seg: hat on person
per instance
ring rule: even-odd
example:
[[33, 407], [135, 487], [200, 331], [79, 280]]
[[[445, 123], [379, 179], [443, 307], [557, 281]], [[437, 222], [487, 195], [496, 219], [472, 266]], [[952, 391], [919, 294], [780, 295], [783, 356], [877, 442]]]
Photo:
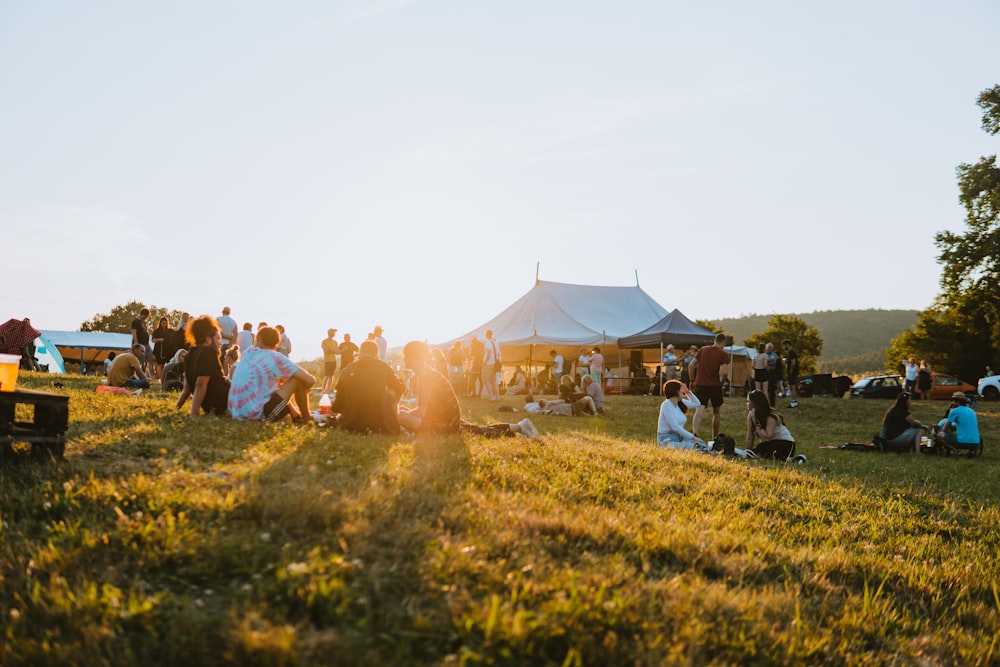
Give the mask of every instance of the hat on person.
[[952, 394], [952, 400], [960, 401], [964, 403], [968, 401], [968, 397], [962, 391], [957, 391]]
[[674, 345], [672, 344], [668, 344], [666, 348], [667, 349], [674, 349]]
[[338, 330], [335, 328], [332, 328], [328, 329], [328, 335], [331, 336], [335, 335], [336, 334]]
[[380, 325], [376, 325], [373, 331], [377, 333], [379, 333], [383, 332], [383, 328]]

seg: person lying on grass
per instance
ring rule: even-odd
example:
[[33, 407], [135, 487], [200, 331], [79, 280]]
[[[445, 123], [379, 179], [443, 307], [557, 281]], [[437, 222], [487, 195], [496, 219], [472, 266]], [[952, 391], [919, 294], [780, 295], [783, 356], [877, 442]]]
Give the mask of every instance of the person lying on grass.
[[399, 408], [398, 423], [408, 431], [416, 433], [451, 434], [461, 431], [468, 431], [489, 437], [512, 436], [520, 433], [530, 438], [538, 438], [538, 432], [533, 423], [527, 418], [515, 424], [502, 423], [479, 426], [461, 419], [459, 402], [456, 394], [448, 379], [427, 364], [430, 355], [429, 346], [421, 341], [412, 341], [403, 346], [404, 365], [414, 373], [411, 383], [416, 384], [417, 405], [414, 409]]
[[[289, 417], [302, 423], [311, 422], [309, 410], [309, 389], [316, 381], [312, 375], [275, 350], [281, 338], [278, 331], [273, 328], [265, 326], [258, 331], [256, 346], [246, 350], [234, 373], [228, 399], [229, 410], [234, 419], [276, 421]], [[295, 407], [290, 404], [294, 399]]]
[[570, 403], [562, 399], [537, 399], [532, 395], [527, 395], [525, 399], [525, 404], [524, 408], [526, 412], [537, 414], [549, 414], [559, 416], [597, 415], [597, 407], [589, 395]]

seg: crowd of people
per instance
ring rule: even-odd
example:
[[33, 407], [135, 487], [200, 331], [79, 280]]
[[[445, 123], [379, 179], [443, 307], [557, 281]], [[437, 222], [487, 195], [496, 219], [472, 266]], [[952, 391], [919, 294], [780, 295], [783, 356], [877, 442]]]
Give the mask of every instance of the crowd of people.
[[[581, 348], [572, 372], [563, 355], [553, 349], [544, 374], [529, 380], [522, 366], [517, 366], [504, 382], [502, 350], [492, 331], [464, 346], [457, 340], [448, 351], [432, 349], [425, 343], [412, 342], [403, 347], [404, 369], [394, 369], [386, 362], [387, 346], [382, 327], [377, 325], [359, 347], [346, 333], [339, 342], [332, 327], [320, 344], [323, 356], [322, 393], [334, 395], [327, 421], [351, 432], [393, 434], [399, 431], [445, 433], [472, 431], [492, 436], [538, 436], [531, 419], [480, 426], [462, 420], [458, 396], [478, 396], [494, 402], [503, 394], [523, 396], [526, 413], [566, 416], [603, 415], [605, 382], [608, 376], [600, 348]], [[256, 332], [248, 321], [240, 328], [226, 306], [219, 317], [183, 315], [180, 328], [172, 328], [168, 318], [161, 317], [152, 332], [146, 326], [149, 310], [143, 309], [132, 323], [132, 350], [110, 358], [106, 365], [109, 384], [130, 389], [148, 389], [151, 378], [158, 378], [166, 389], [168, 381], [180, 390], [176, 403], [179, 410], [190, 400], [189, 414], [228, 414], [239, 420], [313, 422], [308, 395], [318, 380], [309, 372], [289, 359], [291, 343], [283, 326], [259, 322]], [[726, 335], [719, 333], [711, 345], [690, 348], [680, 355], [669, 344], [656, 377], [655, 393], [663, 395], [658, 417], [656, 441], [662, 447], [720, 452], [715, 443], [729, 438], [720, 433], [721, 413], [731, 362]], [[978, 423], [965, 395], [956, 391], [949, 411], [933, 429], [912, 417], [910, 406], [914, 392], [920, 392], [930, 366], [905, 359], [906, 389], [885, 415], [879, 437], [887, 447], [901, 451], [919, 452], [924, 434], [933, 432], [933, 443], [943, 451], [957, 451], [979, 442]], [[746, 395], [746, 433], [742, 448], [731, 444], [725, 452], [742, 458], [796, 459], [795, 440], [776, 405], [776, 396], [787, 395], [775, 383], [774, 345], [761, 343], [752, 364], [754, 389]], [[798, 354], [788, 339], [781, 341], [784, 354], [780, 368], [787, 374], [791, 408], [797, 407]], [[712, 440], [706, 442], [697, 434], [710, 407]], [[535, 398], [534, 389], [559, 394], [555, 399]], [[405, 394], [416, 395], [415, 405], [400, 407]], [[688, 413], [693, 413], [690, 431], [687, 427]]]

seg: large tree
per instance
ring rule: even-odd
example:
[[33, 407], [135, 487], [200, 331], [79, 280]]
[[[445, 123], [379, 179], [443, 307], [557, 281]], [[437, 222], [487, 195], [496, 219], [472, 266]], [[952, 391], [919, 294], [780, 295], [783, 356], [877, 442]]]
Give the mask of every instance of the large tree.
[[[925, 358], [940, 369], [973, 381], [981, 375], [986, 365], [993, 365], [1000, 342], [1000, 167], [997, 163], [997, 154], [982, 157], [976, 164], [961, 164], [957, 169], [960, 201], [966, 210], [966, 230], [961, 233], [942, 231], [936, 234], [935, 243], [939, 250], [938, 263], [942, 266], [941, 293], [931, 308], [921, 313], [917, 325], [893, 341], [887, 353], [888, 364], [898, 366], [899, 358], [911, 356]], [[979, 94], [978, 105], [983, 109], [982, 128], [991, 135], [1000, 134], [1000, 84]]]
[[773, 343], [777, 352], [781, 354], [781, 342], [788, 338], [799, 355], [800, 376], [815, 373], [817, 364], [816, 360], [822, 353], [823, 342], [818, 330], [801, 319], [792, 315], [774, 314], [768, 319], [768, 327], [764, 332], [752, 335], [743, 342], [746, 346], [755, 348], [762, 343]]
[[181, 315], [180, 311], [163, 309], [152, 305], [148, 306], [138, 301], [131, 301], [123, 305], [115, 306], [109, 313], [97, 314], [92, 318], [80, 324], [80, 331], [98, 331], [118, 333], [131, 333], [131, 323], [143, 308], [149, 308], [150, 316], [147, 322], [150, 330], [156, 327], [160, 317], [165, 316], [169, 319], [171, 327], [176, 328], [179, 323]]

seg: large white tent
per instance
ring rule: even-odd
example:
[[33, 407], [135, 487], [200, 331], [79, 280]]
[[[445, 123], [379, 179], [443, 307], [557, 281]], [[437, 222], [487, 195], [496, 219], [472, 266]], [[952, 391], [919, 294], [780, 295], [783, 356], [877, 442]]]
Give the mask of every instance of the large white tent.
[[456, 339], [467, 345], [473, 337], [485, 340], [485, 331], [492, 330], [501, 347], [504, 363], [516, 363], [531, 359], [544, 362], [549, 360], [549, 349], [556, 349], [569, 360], [576, 358], [582, 348], [602, 347], [606, 356], [617, 353], [618, 338], [644, 330], [662, 319], [668, 312], [638, 286], [594, 286], [567, 284], [537, 280], [533, 288], [491, 320], [455, 339], [441, 343], [436, 347], [449, 347]]

